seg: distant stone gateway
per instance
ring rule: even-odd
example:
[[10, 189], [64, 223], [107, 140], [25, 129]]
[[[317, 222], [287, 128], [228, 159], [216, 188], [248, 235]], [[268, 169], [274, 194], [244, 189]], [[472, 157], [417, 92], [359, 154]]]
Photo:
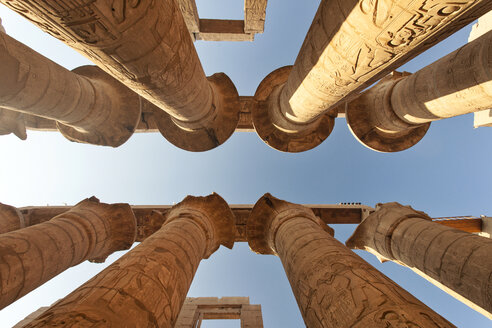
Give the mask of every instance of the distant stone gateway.
[[[302, 205], [290, 203], [266, 194], [253, 205], [228, 205], [217, 193], [204, 197], [188, 196], [175, 206], [131, 206], [127, 204], [104, 204], [94, 197], [85, 200], [74, 206], [17, 208], [2, 204], [0, 208], [0, 218], [8, 223], [0, 236], [0, 255], [3, 264], [0, 268], [0, 304], [3, 308], [68, 268], [85, 260], [101, 262], [114, 251], [128, 249], [135, 240], [142, 243], [67, 296], [51, 306], [28, 317], [19, 326], [34, 327], [86, 325], [97, 323], [113, 327], [194, 327], [200, 320], [217, 318], [242, 320], [243, 327], [262, 327], [261, 310], [244, 299], [207, 299], [212, 303], [200, 310], [201, 301], [186, 300], [187, 293], [200, 262], [215, 252], [222, 245], [232, 249], [235, 242], [246, 241], [255, 253], [277, 255], [281, 260], [307, 327], [386, 327], [402, 322], [409, 322], [418, 327], [454, 327], [450, 323], [418, 300], [350, 250], [350, 248], [363, 249], [375, 254], [381, 261], [392, 261], [410, 268], [469, 306], [492, 319], [492, 310], [490, 276], [492, 272], [492, 247], [490, 218], [459, 217], [453, 218], [431, 218], [424, 213], [396, 203], [378, 204], [375, 209], [361, 204], [319, 205]], [[331, 224], [360, 224], [345, 246], [334, 238]], [[72, 252], [59, 252], [69, 248]]]
[[[0, 23], [0, 135], [13, 134], [23, 140], [27, 138], [26, 130], [58, 131], [70, 141], [118, 148], [136, 132], [157, 132], [178, 148], [195, 152], [209, 151], [223, 144], [235, 131], [256, 133], [269, 146], [280, 151], [296, 153], [314, 149], [330, 136], [337, 117], [345, 118], [354, 137], [365, 146], [378, 152], [398, 152], [412, 147], [422, 139], [433, 121], [474, 113], [474, 126], [492, 126], [492, 0], [385, 0], [322, 0], [294, 64], [274, 69], [259, 84], [254, 95], [240, 96], [232, 80], [222, 72], [206, 76], [195, 47], [194, 41], [254, 41], [255, 35], [264, 31], [268, 0], [244, 0], [244, 20], [200, 19], [194, 0], [58, 0], [0, 0], [4, 5], [90, 59], [95, 65], [68, 70], [10, 37]], [[253, 205], [232, 205], [215, 193], [204, 197], [188, 196], [176, 205], [134, 206], [125, 203], [107, 204], [92, 196], [73, 206], [16, 207], [0, 203], [0, 310], [6, 307], [64, 271], [85, 261], [102, 262], [112, 253], [140, 244], [61, 300], [30, 315], [15, 327], [160, 327], [195, 328], [208, 319], [240, 319], [242, 328], [263, 328], [261, 305], [251, 304], [248, 297], [186, 298], [200, 261], [209, 258], [221, 245], [231, 249], [236, 242], [247, 242], [254, 253], [279, 256], [307, 328], [336, 327], [454, 327], [453, 325], [354, 253], [351, 249], [367, 250], [383, 261], [392, 261], [410, 269], [486, 317], [492, 320], [492, 217], [431, 218], [425, 213], [397, 203], [376, 204], [375, 208], [357, 203], [310, 205], [294, 204], [266, 194]], [[466, 45], [412, 74], [396, 71], [400, 66], [478, 18]], [[343, 244], [336, 240], [330, 224], [358, 224], [354, 234]]]

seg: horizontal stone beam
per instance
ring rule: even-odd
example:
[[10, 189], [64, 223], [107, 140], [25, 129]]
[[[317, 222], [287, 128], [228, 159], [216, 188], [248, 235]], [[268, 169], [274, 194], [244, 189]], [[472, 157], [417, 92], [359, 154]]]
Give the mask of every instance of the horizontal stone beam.
[[[305, 205], [313, 210], [313, 212], [327, 224], [358, 224], [368, 215], [373, 211], [373, 208], [363, 205]], [[164, 220], [164, 214], [173, 206], [169, 205], [134, 205], [132, 208], [137, 219], [137, 236], [136, 241], [142, 241], [160, 228]], [[29, 222], [29, 225], [35, 225], [47, 221], [56, 216], [67, 211], [73, 207], [69, 206], [33, 206], [18, 208], [24, 217], [25, 222]], [[236, 218], [236, 242], [246, 241], [246, 222], [253, 207], [252, 203], [245, 205], [229, 205]]]

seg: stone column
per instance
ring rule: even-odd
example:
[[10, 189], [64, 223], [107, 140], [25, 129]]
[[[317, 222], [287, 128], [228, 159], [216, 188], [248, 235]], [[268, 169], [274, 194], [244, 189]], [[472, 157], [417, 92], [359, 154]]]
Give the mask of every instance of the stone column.
[[97, 262], [103, 262], [107, 256], [118, 250], [128, 249], [134, 243], [136, 227], [136, 221], [129, 204], [103, 204], [93, 197], [79, 203], [67, 212], [55, 217], [49, 221], [25, 228], [0, 235], [0, 310], [65, 270], [86, 260]]
[[15, 207], [0, 203], [0, 235], [7, 232], [14, 231], [27, 226], [25, 219], [21, 212]]
[[396, 74], [385, 79], [376, 86], [365, 92], [357, 99], [347, 105], [346, 113], [347, 121], [352, 132], [359, 141], [366, 146], [377, 151], [392, 152], [403, 150], [412, 146], [424, 136], [429, 126], [430, 122], [438, 120], [492, 108], [492, 30], [487, 33], [450, 54], [427, 66], [411, 75], [405, 74]]
[[227, 203], [217, 193], [206, 197], [187, 197], [167, 213], [167, 219], [162, 228], [88, 282], [57, 303], [26, 327], [103, 325], [113, 327], [173, 327], [183, 304], [195, 273], [201, 260], [208, 257], [221, 245], [232, 248], [234, 241], [234, 217]]
[[19, 113], [31, 114], [57, 121], [59, 131], [70, 140], [93, 144], [117, 147], [126, 141], [133, 133], [140, 119], [141, 110], [139, 97], [97, 67], [91, 66], [80, 67], [71, 72], [62, 67], [5, 34], [0, 32], [0, 86], [0, 117], [5, 110], [15, 111], [17, 116], [14, 120], [23, 120]]
[[416, 211], [408, 206], [403, 206], [397, 203], [378, 204], [377, 210], [363, 221], [346, 243], [348, 247], [355, 249], [364, 249], [374, 254], [381, 260], [391, 260], [411, 268], [424, 276], [471, 307], [492, 319], [492, 282], [490, 278], [492, 274], [492, 240], [435, 223], [425, 213]]
[[248, 242], [253, 251], [262, 254], [273, 254], [280, 257], [306, 325], [311, 328], [342, 327], [397, 327], [401, 326], [424, 327], [454, 327], [452, 325], [344, 246], [333, 237], [333, 230], [316, 217], [311, 210], [303, 206], [289, 203], [267, 194], [256, 203], [248, 220]]
[[22, 15], [47, 32], [74, 48], [131, 89], [163, 110], [156, 112], [154, 119], [165, 138], [175, 145], [186, 150], [199, 151], [211, 149], [223, 143], [234, 131], [239, 119], [239, 100], [237, 91], [231, 80], [223, 73], [213, 75], [207, 80], [180, 10], [175, 0], [154, 1], [150, 0], [130, 1], [99, 0], [93, 1], [64, 0], [53, 6], [50, 0], [1, 0], [5, 5]]
[[[279, 150], [290, 151], [285, 143], [292, 142], [296, 145], [295, 151], [307, 150], [315, 147], [325, 139], [328, 127], [333, 124], [327, 115], [345, 99], [356, 92], [363, 89], [425, 50], [492, 9], [492, 3], [488, 0], [451, 2], [447, 0], [389, 0], [385, 1], [353, 0], [323, 0], [319, 7], [290, 74], [286, 75], [280, 70], [272, 72], [259, 86], [257, 93], [268, 99], [268, 106], [258, 106], [253, 113], [254, 126], [262, 139], [271, 146]], [[318, 129], [324, 129], [323, 133]]]

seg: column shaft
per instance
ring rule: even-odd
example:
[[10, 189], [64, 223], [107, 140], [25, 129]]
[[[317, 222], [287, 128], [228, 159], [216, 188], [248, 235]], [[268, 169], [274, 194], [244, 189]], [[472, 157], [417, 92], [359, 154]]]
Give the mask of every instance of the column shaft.
[[106, 0], [86, 1], [82, 4], [76, 0], [66, 0], [53, 5], [50, 1], [0, 0], [11, 9], [21, 14], [47, 32], [74, 48], [125, 85], [164, 111], [157, 111], [154, 119], [160, 131], [171, 143], [186, 150], [199, 151], [211, 149], [223, 143], [234, 131], [239, 118], [238, 94], [232, 81], [223, 73], [216, 74], [207, 80], [179, 7], [175, 0], [160, 0], [120, 1]]
[[106, 74], [96, 68], [88, 66], [81, 67], [72, 72], [55, 63], [14, 39], [4, 33], [0, 33], [0, 69], [2, 73], [0, 77], [0, 107], [18, 112], [34, 115], [57, 121], [59, 130], [68, 138], [91, 143], [113, 146], [118, 146], [128, 139], [136, 128], [140, 118], [140, 98]]
[[464, 303], [492, 319], [492, 259], [490, 255], [492, 251], [492, 240], [455, 229], [433, 222], [423, 213], [401, 205], [397, 203], [389, 203], [378, 206], [377, 210], [362, 222], [347, 243], [350, 248], [364, 249], [376, 254], [381, 260], [392, 260], [416, 270], [445, 286], [465, 299]]
[[136, 222], [130, 206], [126, 204], [115, 204], [111, 205], [100, 203], [95, 197], [81, 202], [68, 211], [46, 222], [0, 235], [0, 309], [8, 305], [67, 269], [86, 260], [101, 262], [109, 255], [115, 251], [129, 248], [135, 240]]
[[346, 113], [347, 121], [354, 136], [364, 145], [375, 150], [385, 152], [395, 152], [410, 148], [422, 139], [432, 121], [479, 111], [492, 107], [492, 30], [454, 52], [423, 68], [412, 75], [396, 73], [383, 79], [378, 84], [362, 94], [356, 99], [347, 104]]
[[97, 324], [114, 327], [174, 327], [179, 313], [201, 259], [209, 257], [221, 244], [231, 247], [234, 239], [234, 218], [228, 206], [217, 194], [209, 197], [199, 198], [189, 197], [172, 209], [167, 215], [167, 219], [162, 228], [88, 282], [57, 303], [26, 327], [41, 327], [63, 325], [92, 325]]
[[487, 109], [492, 107], [492, 30], [484, 35], [459, 49], [411, 75], [398, 81], [394, 87], [391, 96], [391, 106], [398, 117], [409, 124], [420, 124], [432, 121], [456, 116]]
[[15, 207], [0, 203], [0, 235], [7, 232], [14, 231], [27, 226], [25, 219], [21, 212]]
[[304, 124], [314, 120], [327, 110], [334, 107], [349, 94], [375, 80], [390, 69], [395, 68], [462, 27], [492, 9], [492, 4], [488, 1], [463, 1], [451, 3], [445, 0], [429, 1], [398, 0], [380, 1], [337, 0], [335, 1], [322, 1], [280, 97], [282, 115], [295, 123]]
[[266, 195], [255, 206], [248, 222], [248, 238], [250, 246], [253, 250], [278, 255], [281, 260], [307, 327], [311, 328], [342, 327], [386, 327], [393, 326], [440, 327], [454, 327], [452, 325], [359, 257], [331, 236], [326, 227], [310, 210], [299, 205], [291, 204]]

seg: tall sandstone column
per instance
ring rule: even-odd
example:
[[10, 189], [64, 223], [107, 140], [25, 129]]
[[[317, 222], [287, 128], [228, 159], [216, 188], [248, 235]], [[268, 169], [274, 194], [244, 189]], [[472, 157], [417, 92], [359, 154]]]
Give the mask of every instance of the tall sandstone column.
[[267, 194], [256, 203], [248, 220], [247, 227], [248, 241], [252, 250], [258, 253], [279, 255], [307, 327], [311, 328], [376, 327], [454, 327], [452, 325], [344, 246], [333, 237], [333, 230], [325, 224], [308, 208], [282, 201]]
[[65, 270], [86, 260], [97, 262], [103, 262], [107, 256], [118, 250], [128, 249], [134, 243], [136, 231], [136, 221], [133, 212], [128, 204], [105, 204], [93, 197], [81, 202], [68, 211], [44, 223], [0, 235], [0, 309], [8, 305], [46, 282]]
[[8, 205], [0, 203], [0, 235], [4, 233], [17, 230], [21, 228], [25, 228], [27, 225], [24, 217], [20, 211], [15, 207]]
[[364, 145], [375, 150], [385, 152], [393, 152], [406, 149], [417, 143], [425, 134], [431, 121], [438, 120], [492, 108], [492, 30], [477, 39], [409, 76], [396, 73], [384, 79], [377, 85], [364, 93], [357, 99], [348, 104], [346, 110], [347, 121], [354, 136]]
[[85, 284], [54, 305], [26, 327], [66, 326], [137, 327], [173, 327], [184, 302], [195, 273], [201, 260], [208, 257], [221, 245], [232, 248], [234, 241], [235, 224], [232, 212], [227, 204], [220, 196], [214, 194], [206, 197], [188, 197], [168, 211], [166, 221], [162, 227], [143, 242]]
[[233, 82], [223, 73], [215, 74], [207, 79], [176, 0], [143, 0], [135, 1], [117, 0], [102, 0], [88, 1], [70, 0], [58, 1], [54, 6], [51, 0], [0, 0], [5, 5], [28, 19], [45, 31], [77, 50], [125, 85], [160, 108], [154, 114], [154, 119], [160, 131], [167, 140], [181, 148], [193, 151], [202, 151], [211, 149], [225, 142], [234, 131], [239, 119], [239, 97]]
[[348, 247], [355, 249], [364, 249], [374, 254], [381, 260], [391, 260], [411, 268], [471, 307], [492, 319], [492, 240], [433, 222], [425, 213], [416, 211], [408, 206], [403, 206], [397, 203], [378, 204], [377, 210], [363, 221], [346, 243]]
[[95, 66], [86, 66], [80, 67], [71, 72], [43, 56], [7, 35], [0, 32], [0, 98], [0, 117], [7, 116], [6, 110], [11, 110], [17, 115], [13, 121], [23, 120], [19, 113], [35, 115], [49, 119], [56, 120], [59, 131], [70, 140], [100, 145], [104, 145], [116, 147], [124, 143], [133, 133], [140, 119], [141, 109], [139, 96]]
[[267, 100], [265, 105], [255, 107], [252, 113], [254, 125], [261, 138], [272, 147], [284, 151], [302, 151], [316, 147], [328, 136], [334, 123], [329, 110], [333, 109], [349, 96], [371, 84], [417, 55], [492, 9], [492, 2], [488, 0], [462, 0], [458, 1], [440, 0], [387, 0], [383, 1], [363, 0], [322, 0], [293, 67], [290, 73], [285, 74], [283, 68], [269, 74], [257, 89], [257, 98], [259, 102]]

